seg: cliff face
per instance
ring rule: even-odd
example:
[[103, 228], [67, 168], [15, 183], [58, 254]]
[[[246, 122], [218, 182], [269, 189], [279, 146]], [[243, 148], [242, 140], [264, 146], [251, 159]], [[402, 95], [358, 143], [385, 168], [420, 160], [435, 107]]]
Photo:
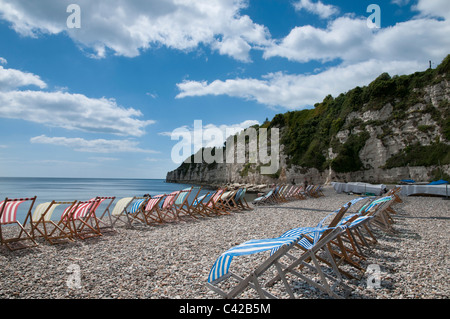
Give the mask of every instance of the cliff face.
[[280, 129], [281, 138], [280, 157], [280, 168], [275, 174], [267, 175], [260, 174], [260, 164], [183, 164], [177, 169], [167, 174], [167, 182], [182, 182], [215, 185], [231, 183], [258, 184], [281, 183], [303, 183], [305, 179], [310, 183], [325, 183], [333, 181], [361, 181], [373, 183], [397, 183], [403, 179], [413, 179], [417, 181], [430, 181], [441, 177], [450, 178], [450, 97], [449, 56], [437, 69], [415, 74], [410, 76], [394, 77], [384, 74], [367, 87], [354, 89], [336, 98], [328, 97], [313, 110], [306, 110], [277, 115], [270, 123], [265, 123], [261, 127]]

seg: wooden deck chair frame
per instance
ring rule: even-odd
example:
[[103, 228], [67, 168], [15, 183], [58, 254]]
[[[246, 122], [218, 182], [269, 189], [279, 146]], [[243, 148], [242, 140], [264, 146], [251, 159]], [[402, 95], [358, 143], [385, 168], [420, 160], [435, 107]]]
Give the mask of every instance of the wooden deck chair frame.
[[179, 195], [181, 191], [175, 191], [169, 194], [165, 194], [165, 197], [161, 204], [160, 210], [159, 210], [161, 215], [164, 222], [174, 222], [179, 221], [178, 215], [176, 213], [174, 206], [176, 199]]
[[96, 200], [99, 202], [95, 208], [95, 212], [103, 202], [107, 202], [107, 205], [101, 214], [100, 213], [96, 213], [97, 218], [100, 230], [102, 233], [109, 232], [114, 232], [115, 230], [113, 224], [113, 220], [110, 209], [111, 205], [112, 205], [116, 198], [115, 196], [109, 197], [96, 196]]
[[212, 196], [210, 192], [207, 192], [206, 194], [199, 196], [199, 195], [193, 200], [191, 205], [190, 208], [192, 215], [198, 218], [199, 217], [209, 217], [209, 215], [204, 212], [204, 207], [203, 207], [205, 199], [207, 201]]
[[143, 205], [141, 207], [134, 215], [132, 215], [133, 220], [136, 220], [147, 225], [161, 224], [165, 223], [160, 207], [161, 202], [163, 201], [166, 195], [164, 194], [159, 194], [148, 198], [147, 202]]
[[74, 237], [84, 240], [89, 238], [102, 236], [98, 220], [96, 216], [96, 210], [100, 203], [99, 199], [94, 198], [87, 201], [79, 201], [74, 205], [72, 209], [66, 211], [64, 215], [64, 219], [66, 223], [71, 223]]
[[[179, 219], [184, 216], [190, 217], [195, 219], [199, 219], [198, 218], [194, 212], [192, 205], [192, 204], [189, 203], [189, 198], [191, 194], [194, 194], [194, 198], [192, 202], [192, 203], [197, 199], [202, 187], [190, 187], [192, 188], [182, 189], [176, 198], [173, 207], [177, 216]], [[195, 195], [193, 192], [195, 192], [196, 191]]]
[[132, 227], [133, 217], [141, 208], [141, 206], [146, 204], [149, 198], [150, 197], [141, 197], [136, 196], [132, 197], [127, 197], [123, 198], [116, 202], [115, 206], [111, 214], [112, 220], [113, 218], [112, 225], [113, 227], [119, 222], [128, 227]]
[[[339, 236], [345, 232], [347, 226], [339, 224], [351, 205], [346, 204], [334, 214], [334, 217], [325, 230], [320, 236], [318, 241], [306, 234], [302, 240], [303, 244], [299, 241], [295, 246], [295, 251], [300, 252], [300, 256], [290, 253], [285, 255], [291, 260], [290, 264], [283, 264], [284, 268], [281, 272], [285, 275], [289, 273], [327, 294], [333, 298], [346, 298], [352, 289], [345, 284], [340, 270], [333, 255], [333, 251], [330, 248], [330, 243], [336, 240]], [[286, 280], [280, 275], [280, 270], [278, 274], [266, 283], [267, 288], [273, 285], [279, 280], [283, 280], [286, 289], [289, 291]], [[318, 275], [318, 281], [313, 279], [301, 271], [304, 269], [312, 271], [313, 275]], [[326, 268], [332, 272], [324, 272]], [[342, 290], [339, 295], [337, 288]], [[293, 296], [292, 289], [289, 296]]]
[[239, 207], [244, 210], [253, 210], [253, 209], [248, 203], [245, 198], [246, 190], [246, 188], [243, 188], [239, 189], [237, 194], [235, 196], [234, 201], [238, 207]]
[[[207, 287], [224, 298], [230, 299], [235, 298], [248, 289], [254, 289], [261, 299], [269, 298], [274, 299], [279, 298], [267, 290], [267, 287], [272, 286], [277, 281], [282, 281], [284, 290], [290, 298], [295, 298], [295, 294], [293, 289], [290, 285], [286, 274], [293, 273], [297, 276], [303, 276], [297, 273], [294, 266], [286, 266], [282, 260], [291, 254], [289, 253], [303, 237], [301, 236], [293, 240], [293, 244], [283, 245], [279, 248], [259, 265], [256, 269], [249, 271], [251, 273], [244, 278], [231, 271], [217, 279], [206, 283]], [[301, 259], [295, 261], [298, 264], [309, 258], [316, 262], [315, 256], [318, 250], [323, 249], [327, 252], [326, 247], [327, 242], [335, 238], [342, 231], [342, 227], [336, 227], [320, 239], [313, 247], [303, 254]], [[350, 291], [350, 288], [344, 284], [341, 280], [335, 280], [335, 286], [330, 286], [328, 282], [334, 278], [324, 273], [319, 265], [312, 267], [316, 271], [326, 284], [320, 285], [315, 282], [311, 281], [310, 284], [326, 292], [333, 297], [341, 297], [334, 292], [334, 288], [338, 285], [343, 286], [346, 291]], [[262, 276], [266, 273], [270, 273], [270, 269], [276, 274], [276, 280], [269, 282], [264, 285], [261, 281]], [[238, 283], [233, 285], [232, 280]], [[304, 278], [306, 282], [310, 278]], [[221, 287], [222, 282], [226, 284]]]
[[[32, 218], [31, 213], [34, 204], [36, 200], [36, 196], [30, 198], [19, 198], [11, 199], [6, 197], [4, 201], [0, 202], [0, 237], [1, 245], [4, 245], [11, 251], [28, 248], [36, 247], [38, 244], [34, 239], [32, 226], [31, 229], [31, 234], [25, 229], [24, 225], [26, 225], [28, 220]], [[19, 229], [19, 234], [14, 237], [5, 238], [2, 230], [3, 226], [9, 225], [13, 225], [13, 224], [17, 225]], [[23, 225], [18, 221], [16, 216], [18, 208], [21, 205], [26, 202], [28, 202], [30, 206], [29, 207]], [[23, 243], [30, 240], [31, 244], [26, 245]]]
[[230, 214], [231, 211], [234, 211], [238, 209], [236, 202], [235, 203], [234, 198], [237, 192], [237, 190], [228, 190], [223, 193], [216, 205], [222, 209], [222, 214]]
[[71, 210], [76, 204], [78, 200], [70, 201], [54, 201], [39, 204], [35, 209], [30, 222], [34, 231], [32, 233], [35, 239], [37, 237], [42, 237], [52, 245], [67, 242], [73, 242], [73, 231], [70, 223], [65, 223], [63, 213], [58, 221], [51, 219], [56, 208], [61, 205], [68, 205], [67, 209]]
[[222, 213], [221, 214], [222, 209], [218, 206], [216, 204], [220, 199], [225, 190], [226, 189], [222, 188], [211, 194], [209, 198], [205, 201], [200, 202], [197, 208], [197, 212], [201, 215], [206, 216], [208, 217], [221, 215]]

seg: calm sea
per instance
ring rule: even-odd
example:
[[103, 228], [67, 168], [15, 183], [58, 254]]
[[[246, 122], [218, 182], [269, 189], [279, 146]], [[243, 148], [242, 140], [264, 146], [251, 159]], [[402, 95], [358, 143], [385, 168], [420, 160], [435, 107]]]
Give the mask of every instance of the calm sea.
[[[83, 178], [22, 178], [0, 177], [0, 201], [4, 200], [6, 197], [11, 198], [37, 197], [34, 207], [41, 203], [48, 202], [53, 200], [60, 201], [87, 200], [97, 196], [114, 196], [118, 199], [125, 197], [142, 196], [145, 194], [155, 195], [160, 194], [165, 194], [193, 186], [186, 184], [181, 184], [167, 183], [162, 179], [105, 179]], [[25, 217], [27, 208], [23, 202], [18, 211], [17, 218], [19, 221], [23, 221]], [[211, 190], [202, 189], [201, 194]]]

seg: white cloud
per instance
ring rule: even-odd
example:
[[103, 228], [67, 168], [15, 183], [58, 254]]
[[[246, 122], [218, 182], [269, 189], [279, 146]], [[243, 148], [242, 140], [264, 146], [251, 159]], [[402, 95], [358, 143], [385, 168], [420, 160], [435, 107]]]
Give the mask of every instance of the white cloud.
[[187, 80], [177, 84], [179, 91], [177, 98], [212, 95], [227, 95], [257, 102], [272, 107], [279, 106], [290, 109], [305, 108], [321, 101], [328, 94], [337, 95], [355, 87], [368, 84], [384, 71], [393, 75], [407, 74], [427, 69], [429, 59], [438, 64], [450, 52], [450, 21], [432, 18], [438, 15], [447, 15], [440, 12], [438, 8], [449, 8], [446, 12], [450, 12], [450, 2], [440, 0], [426, 1], [420, 0], [415, 8], [421, 13], [412, 20], [377, 30], [368, 28], [366, 18], [345, 15], [329, 22], [326, 28], [320, 28], [308, 25], [293, 28], [287, 36], [279, 41], [275, 41], [264, 49], [264, 58], [282, 57], [295, 62], [306, 63], [311, 61], [328, 62], [333, 61], [334, 65], [316, 74], [288, 74], [284, 72], [271, 73], [259, 78], [239, 78], [213, 81]]
[[145, 127], [155, 122], [151, 120], [140, 120], [135, 117], [142, 117], [141, 111], [131, 108], [124, 108], [118, 105], [114, 99], [100, 98], [90, 98], [81, 94], [73, 94], [65, 92], [55, 92], [33, 91], [28, 90], [24, 91], [16, 91], [0, 92], [0, 117], [7, 118], [20, 119], [55, 127], [59, 127], [71, 130], [77, 130], [96, 133], [107, 133], [126, 136], [141, 136], [145, 134]]
[[161, 0], [157, 1], [139, 0], [128, 1], [120, 0], [79, 0], [75, 2], [81, 7], [81, 29], [67, 29], [66, 20], [69, 15], [65, 10], [72, 0], [55, 1], [51, 0], [30, 1], [24, 0], [0, 0], [0, 16], [11, 23], [15, 31], [23, 35], [37, 37], [41, 33], [57, 34], [65, 31], [71, 38], [82, 46], [94, 50], [97, 57], [105, 57], [108, 48], [116, 54], [131, 57], [139, 55], [141, 50], [162, 45], [171, 48], [181, 50], [191, 50], [202, 44], [209, 45], [221, 53], [243, 61], [249, 61], [249, 51], [251, 47], [260, 45], [266, 42], [269, 35], [267, 29], [251, 21], [248, 16], [241, 16], [239, 11], [248, 5], [248, 0]]
[[450, 50], [450, 37], [446, 36], [450, 31], [450, 22], [423, 18], [400, 23], [394, 26], [374, 31], [367, 27], [366, 19], [346, 17], [340, 17], [330, 23], [326, 29], [317, 28], [310, 26], [296, 27], [281, 41], [267, 48], [263, 55], [267, 59], [276, 56], [299, 62], [308, 62], [313, 60], [322, 62], [340, 59], [346, 64], [375, 59], [387, 61], [412, 59], [426, 61], [430, 59], [442, 59]]
[[410, 0], [391, 0], [391, 3], [395, 4], [399, 6], [404, 6], [408, 4], [409, 4]]
[[[36, 75], [18, 70], [12, 69], [5, 69], [0, 64], [0, 91], [5, 91], [15, 89], [20, 87], [29, 86], [36, 86], [42, 89], [47, 87], [46, 83], [40, 79], [40, 77]], [[0, 61], [1, 64], [6, 64], [6, 60], [2, 58], [5, 62]]]
[[305, 10], [311, 13], [315, 14], [324, 19], [328, 18], [333, 15], [339, 13], [339, 9], [335, 6], [331, 5], [327, 5], [323, 4], [320, 0], [316, 2], [312, 2], [311, 0], [300, 0], [294, 3], [293, 4], [293, 5], [296, 11]]
[[156, 151], [143, 149], [138, 147], [139, 142], [131, 140], [110, 140], [100, 139], [88, 140], [81, 138], [53, 137], [49, 137], [42, 135], [30, 139], [30, 143], [41, 144], [47, 144], [68, 147], [76, 151], [82, 152], [99, 153], [159, 153]]
[[417, 5], [413, 6], [413, 10], [419, 11], [421, 16], [441, 17], [443, 18], [450, 19], [450, 1], [446, 0], [419, 0]]
[[7, 60], [5, 58], [1, 57], [0, 58], [0, 64], [2, 64], [6, 65], [7, 64]]
[[178, 98], [212, 95], [226, 95], [241, 98], [274, 107], [279, 106], [289, 109], [305, 108], [323, 100], [329, 93], [335, 96], [357, 86], [367, 85], [383, 72], [387, 72], [391, 74], [407, 74], [420, 69], [421, 65], [414, 61], [397, 61], [385, 62], [374, 60], [364, 62], [345, 66], [333, 67], [321, 73], [309, 75], [293, 75], [280, 72], [268, 74], [262, 79], [234, 79], [223, 81], [217, 80], [210, 83], [205, 82], [187, 81], [177, 84], [180, 91]]

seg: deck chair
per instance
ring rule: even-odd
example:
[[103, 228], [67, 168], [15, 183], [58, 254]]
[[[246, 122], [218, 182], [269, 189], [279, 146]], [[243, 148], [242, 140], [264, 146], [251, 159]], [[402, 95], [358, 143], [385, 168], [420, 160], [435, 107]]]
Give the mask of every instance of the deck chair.
[[[296, 229], [277, 238], [257, 240], [252, 240], [231, 248], [220, 256], [214, 264], [208, 277], [207, 287], [225, 298], [234, 298], [247, 289], [251, 288], [256, 290], [260, 298], [277, 298], [274, 294], [263, 288], [260, 282], [262, 275], [272, 269], [276, 271], [277, 276], [267, 282], [267, 286], [272, 286], [281, 279], [285, 290], [291, 298], [295, 297], [293, 290], [290, 286], [286, 274], [291, 273], [304, 279], [314, 286], [326, 292], [333, 297], [339, 297], [334, 290], [337, 286], [342, 287], [347, 294], [350, 288], [343, 283], [342, 278], [326, 245], [338, 235], [344, 231], [345, 226], [336, 226], [350, 206], [345, 204], [335, 216], [328, 228], [306, 227]], [[247, 277], [243, 278], [229, 270], [232, 259], [237, 256], [252, 255], [270, 250], [270, 256], [261, 263], [256, 269], [251, 271]], [[320, 266], [316, 255], [322, 249], [328, 256], [329, 262], [332, 266], [336, 279], [325, 273]], [[321, 277], [322, 284], [318, 283], [298, 273], [295, 269], [297, 265], [305, 262], [307, 268], [314, 270]], [[307, 247], [305, 252], [297, 259], [290, 253], [296, 246]], [[286, 265], [281, 259], [294, 259], [296, 266]], [[238, 282], [227, 293], [224, 288], [233, 284], [229, 281], [234, 280]], [[329, 284], [330, 279], [334, 279], [334, 285]], [[318, 238], [311, 242], [310, 237]], [[306, 264], [312, 260], [314, 265]]]
[[119, 200], [116, 204], [111, 214], [113, 219], [112, 226], [114, 227], [116, 223], [121, 223], [126, 226], [132, 227], [133, 216], [135, 215], [138, 210], [140, 210], [142, 205], [145, 205], [149, 198], [147, 197], [140, 197], [134, 196], [136, 197], [126, 197]]
[[[24, 223], [26, 226], [28, 219], [32, 219], [31, 212], [34, 204], [36, 200], [36, 196], [32, 198], [10, 199], [6, 197], [4, 201], [0, 202], [0, 235], [1, 245], [5, 245], [10, 251], [14, 251], [20, 249], [35, 247], [37, 244], [33, 237], [17, 219], [17, 212], [20, 205], [25, 203], [29, 204]], [[19, 231], [19, 233], [11, 236], [5, 237], [4, 232], [6, 232], [6, 228], [4, 226], [8, 227], [8, 232], [11, 228], [6, 225], [16, 225]], [[33, 233], [33, 229], [31, 227], [31, 233]]]
[[[149, 198], [144, 205], [140, 205], [139, 209], [133, 209], [134, 213], [131, 214], [133, 221], [137, 221], [146, 225], [162, 224], [165, 222], [162, 214], [160, 210], [160, 205], [165, 196], [164, 194], [159, 194]], [[135, 206], [132, 207], [136, 208]]]
[[266, 194], [255, 199], [254, 199], [252, 203], [255, 205], [259, 205], [268, 203], [270, 202], [270, 198], [275, 195], [274, 194], [276, 189], [277, 188], [273, 188], [267, 193]]
[[234, 198], [237, 192], [237, 190], [231, 190], [224, 192], [217, 203], [217, 207], [218, 206], [222, 209], [223, 213], [221, 214], [228, 214], [231, 212], [229, 211], [234, 211], [238, 209], [236, 202], [235, 203]]
[[77, 201], [75, 200], [70, 202], [58, 201], [52, 200], [54, 201], [39, 204], [34, 211], [30, 222], [33, 230], [32, 235], [33, 233], [34, 238], [38, 237], [42, 237], [51, 244], [56, 244], [73, 241], [73, 230], [69, 227], [71, 227], [70, 223], [66, 223], [63, 218], [53, 220], [52, 217], [55, 209], [62, 205], [66, 206], [66, 209], [71, 210], [76, 205]]
[[249, 205], [245, 198], [246, 190], [246, 188], [243, 188], [239, 189], [235, 196], [234, 201], [238, 207], [239, 207], [244, 210], [253, 210], [253, 208], [249, 206]]
[[197, 217], [209, 217], [204, 210], [203, 203], [207, 201], [211, 196], [211, 195], [210, 191], [205, 194], [200, 196], [196, 195], [198, 196], [193, 200], [191, 205], [190, 207], [192, 215]]
[[96, 210], [100, 204], [100, 199], [96, 198], [93, 198], [87, 201], [79, 201], [71, 208], [67, 208], [63, 213], [62, 217], [65, 224], [71, 224], [66, 227], [72, 229], [74, 237], [84, 240], [85, 239], [95, 237], [102, 236], [98, 220], [96, 216]]
[[200, 215], [211, 217], [211, 216], [215, 216], [222, 215], [224, 211], [224, 210], [219, 203], [221, 197], [225, 191], [225, 189], [218, 189], [217, 191], [213, 193], [210, 197], [204, 200], [198, 204], [197, 210]]
[[194, 202], [197, 198], [201, 190], [201, 187], [190, 187], [192, 188], [183, 189], [178, 195], [175, 200], [173, 207], [178, 218], [185, 216], [191, 217], [195, 219], [198, 219], [192, 207], [192, 204], [189, 203], [189, 198], [191, 194], [194, 194], [194, 198], [192, 202]]
[[160, 209], [160, 213], [162, 217], [162, 219], [166, 222], [171, 222], [178, 221], [179, 219], [175, 209], [174, 206], [176, 199], [180, 193], [180, 191], [176, 191], [169, 194], [166, 194], [164, 199], [162, 202]]
[[99, 226], [100, 229], [102, 233], [115, 231], [113, 225], [113, 219], [110, 210], [110, 208], [116, 197], [115, 196], [111, 197], [105, 197], [97, 196], [96, 199], [98, 201], [94, 210], [98, 210], [100, 205], [105, 201], [107, 205], [104, 209], [102, 213], [96, 213]]

